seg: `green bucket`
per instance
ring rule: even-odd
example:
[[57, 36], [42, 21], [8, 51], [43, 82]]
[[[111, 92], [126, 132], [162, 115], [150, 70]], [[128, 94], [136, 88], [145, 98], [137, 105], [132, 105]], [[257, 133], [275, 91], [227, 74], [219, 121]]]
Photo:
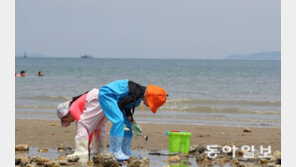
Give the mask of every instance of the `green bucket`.
[[169, 140], [169, 152], [172, 153], [189, 153], [190, 144], [190, 140], [191, 134], [190, 132], [168, 132]]

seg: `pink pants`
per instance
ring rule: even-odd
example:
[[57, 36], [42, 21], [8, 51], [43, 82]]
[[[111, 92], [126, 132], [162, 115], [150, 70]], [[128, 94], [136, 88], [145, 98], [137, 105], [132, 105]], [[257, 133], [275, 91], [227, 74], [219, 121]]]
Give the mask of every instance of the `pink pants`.
[[101, 108], [98, 100], [98, 96], [99, 90], [97, 89], [92, 89], [92, 90], [88, 92], [87, 96], [84, 110], [80, 117], [80, 120], [76, 123], [77, 133], [75, 137], [77, 139], [88, 139], [90, 134], [94, 131], [94, 137], [97, 138], [105, 138], [106, 134], [106, 130], [105, 125], [106, 124], [108, 120], [105, 115]]

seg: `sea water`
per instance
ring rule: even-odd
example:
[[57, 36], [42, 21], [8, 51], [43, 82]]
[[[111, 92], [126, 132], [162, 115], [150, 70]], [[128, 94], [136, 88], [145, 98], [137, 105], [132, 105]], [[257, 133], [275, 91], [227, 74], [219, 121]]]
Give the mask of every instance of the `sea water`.
[[[70, 99], [72, 97], [78, 95], [94, 88], [98, 88], [113, 81], [121, 79], [128, 79], [143, 85], [152, 84], [163, 87], [169, 95], [166, 103], [158, 110], [157, 114], [153, 114], [146, 109], [146, 112], [140, 111], [140, 107], [137, 109], [135, 117], [138, 122], [146, 123], [195, 124], [225, 125], [228, 126], [280, 126], [281, 106], [281, 61], [275, 61], [227, 60], [183, 60], [161, 59], [111, 59], [93, 58], [89, 59], [71, 58], [32, 58], [15, 58], [15, 69], [18, 74], [22, 70], [26, 71], [26, 77], [15, 77], [15, 106], [16, 118], [41, 119], [58, 119], [56, 115], [56, 106], [60, 103]], [[44, 71], [44, 77], [38, 77], [38, 71]]]

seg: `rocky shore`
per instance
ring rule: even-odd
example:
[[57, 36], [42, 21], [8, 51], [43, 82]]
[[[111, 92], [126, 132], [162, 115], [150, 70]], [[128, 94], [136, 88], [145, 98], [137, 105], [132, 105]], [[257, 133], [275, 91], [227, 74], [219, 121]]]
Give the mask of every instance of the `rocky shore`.
[[[163, 161], [168, 163], [162, 167], [177, 166], [189, 166], [193, 165], [188, 159], [194, 159], [197, 165], [202, 167], [223, 166], [227, 164], [231, 166], [238, 167], [281, 167], [281, 151], [275, 151], [271, 156], [264, 158], [259, 158], [259, 152], [254, 152], [256, 158], [245, 158], [250, 153], [242, 150], [237, 150], [236, 152], [230, 151], [211, 157], [208, 153], [208, 145], [198, 145], [196, 146], [191, 146], [190, 150], [188, 154], [170, 154], [168, 158]], [[140, 159], [136, 158], [138, 157], [131, 156], [128, 161], [125, 161], [121, 163], [118, 162], [115, 157], [112, 153], [103, 153], [95, 155], [86, 163], [79, 163], [79, 157], [75, 156], [68, 159], [67, 155], [72, 153], [72, 149], [69, 149], [60, 147], [57, 151], [63, 153], [63, 154], [57, 157], [53, 160], [47, 157], [37, 156], [30, 156], [26, 155], [22, 156], [15, 156], [15, 166], [36, 167], [67, 167], [71, 166], [84, 167], [90, 166], [105, 167], [118, 167], [122, 166], [131, 167], [150, 167], [150, 161], [148, 157]], [[29, 151], [29, 145], [18, 145], [14, 148], [16, 152], [25, 152]], [[226, 146], [222, 147], [218, 145], [211, 147], [219, 150], [223, 150]], [[47, 148], [41, 148], [37, 151], [43, 153], [41, 152]], [[231, 144], [226, 147], [231, 149]]]
[[[169, 165], [192, 166], [222, 166], [226, 164], [229, 166], [250, 167], [255, 166], [278, 167], [281, 163], [281, 133], [280, 128], [274, 127], [231, 127], [217, 126], [195, 125], [159, 124], [140, 124], [143, 130], [143, 134], [149, 136], [147, 143], [143, 138], [137, 136], [133, 138], [132, 147], [133, 150], [140, 150], [145, 153], [145, 160], [138, 160], [131, 158], [129, 161], [122, 163], [115, 162], [112, 154], [96, 155], [91, 158], [89, 164], [79, 164], [77, 159], [66, 159], [65, 155], [72, 153], [74, 150], [74, 140], [76, 129], [74, 124], [67, 128], [62, 128], [58, 120], [24, 120], [16, 119], [15, 123], [15, 166], [43, 166], [47, 167], [64, 166], [106, 166], [110, 166], [111, 161], [116, 166], [127, 166], [131, 167], [147, 165], [150, 166], [159, 166], [151, 163], [155, 157], [146, 155], [150, 154], [156, 155], [164, 150], [168, 150], [168, 145], [169, 137], [164, 133], [168, 130], [181, 130], [193, 133], [190, 140], [191, 147], [189, 154], [169, 154], [165, 156], [158, 156], [157, 161], [160, 161], [161, 166]], [[214, 145], [219, 152], [215, 158], [210, 158], [207, 154], [207, 145]], [[270, 157], [263, 158], [259, 158], [260, 154], [260, 146], [266, 149], [270, 146]], [[252, 148], [254, 146], [255, 158], [245, 158], [242, 156], [250, 154], [246, 150], [245, 146]], [[59, 155], [53, 159], [45, 156], [48, 150], [55, 150]], [[36, 149], [37, 155], [31, 156], [24, 154], [19, 154], [19, 152], [25, 152], [30, 150], [30, 148]], [[108, 150], [109, 136], [107, 133], [106, 140], [106, 145]], [[107, 132], [110, 130], [111, 124], [107, 123]], [[238, 149], [234, 151], [229, 149], [234, 147]]]

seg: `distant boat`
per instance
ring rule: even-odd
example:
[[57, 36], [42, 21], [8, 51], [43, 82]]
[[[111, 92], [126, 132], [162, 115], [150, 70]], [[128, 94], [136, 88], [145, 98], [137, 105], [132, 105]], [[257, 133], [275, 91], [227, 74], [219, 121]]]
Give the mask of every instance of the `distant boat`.
[[24, 56], [22, 57], [27, 58], [26, 53], [27, 52], [24, 52]]
[[93, 56], [88, 55], [84, 55], [80, 57], [83, 59], [93, 58]]

